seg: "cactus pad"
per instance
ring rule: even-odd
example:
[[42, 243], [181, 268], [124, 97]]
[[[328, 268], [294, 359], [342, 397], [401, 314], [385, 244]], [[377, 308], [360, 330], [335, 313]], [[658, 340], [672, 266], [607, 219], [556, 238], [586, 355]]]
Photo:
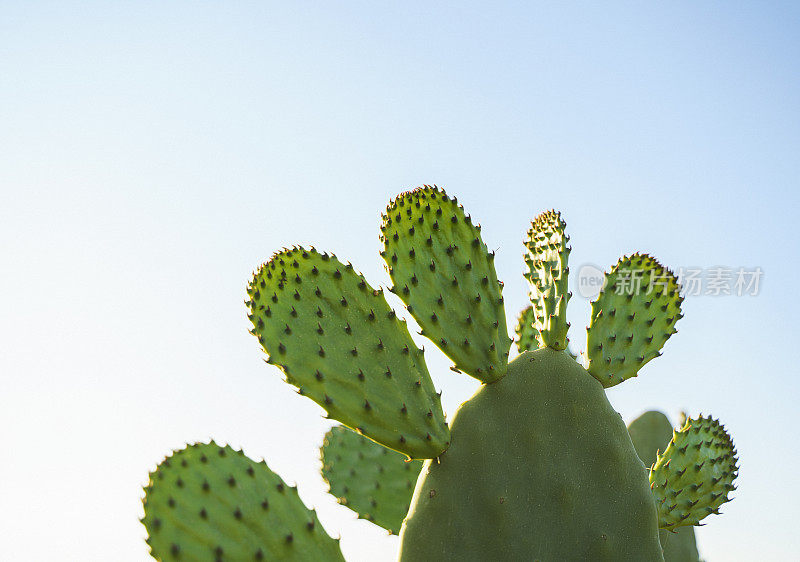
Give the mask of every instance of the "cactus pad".
[[682, 316], [680, 306], [683, 299], [679, 294], [679, 286], [673, 273], [649, 255], [637, 253], [621, 259], [606, 276], [606, 284], [596, 300], [592, 302], [590, 326], [587, 330], [587, 369], [606, 389], [637, 375], [642, 366], [660, 354], [660, 350], [668, 338], [676, 332], [675, 324]]
[[[666, 449], [672, 436], [673, 428], [667, 417], [661, 412], [649, 410], [629, 424], [628, 430], [637, 453], [647, 467], [651, 466], [656, 462], [658, 451]], [[659, 537], [663, 552], [665, 562], [699, 562], [699, 554], [697, 548], [694, 527], [678, 527], [672, 531], [660, 530]]]
[[502, 296], [494, 265], [494, 253], [489, 253], [480, 236], [480, 226], [474, 224], [455, 198], [450, 198], [438, 187], [425, 186], [397, 196], [386, 208], [381, 229], [381, 239], [384, 245], [383, 256], [394, 286], [392, 291], [399, 296], [422, 329], [422, 334], [432, 340], [454, 363], [456, 368], [484, 382], [493, 382], [505, 375], [511, 340], [508, 336]]
[[657, 506], [660, 527], [669, 530], [682, 526], [696, 525], [709, 514], [718, 513], [721, 505], [729, 500], [728, 493], [736, 489], [733, 482], [738, 472], [736, 451], [730, 437], [719, 422], [709, 417], [701, 417], [695, 420], [690, 418], [681, 429], [673, 432], [672, 439], [664, 452], [660, 454], [651, 469], [649, 478]]
[[567, 244], [570, 238], [565, 233], [565, 224], [559, 212], [552, 210], [540, 214], [533, 222], [525, 242], [527, 250], [525, 260], [527, 268], [525, 276], [529, 283], [530, 297], [534, 311], [534, 326], [540, 334], [540, 340], [546, 345], [558, 350], [566, 349], [568, 326], [566, 315], [567, 306], [571, 295], [568, 290], [568, 259], [571, 249]]
[[439, 395], [435, 391], [421, 350], [416, 347], [404, 323], [389, 306], [381, 290], [374, 290], [350, 264], [343, 264], [333, 255], [298, 247], [280, 252], [258, 270], [248, 288], [250, 314], [253, 330], [269, 356], [268, 362], [282, 368], [287, 381], [324, 408], [331, 417], [385, 446], [401, 452], [413, 458], [432, 458], [441, 453], [449, 444], [449, 431], [445, 422]]
[[482, 385], [470, 400], [462, 404], [452, 420], [452, 446], [438, 459], [426, 462], [416, 488], [411, 509], [401, 532], [401, 561], [496, 560], [564, 560], [625, 561], [661, 560], [656, 510], [643, 465], [636, 454], [624, 424], [609, 403], [601, 385], [564, 352], [546, 347], [520, 355], [509, 364], [507, 376], [494, 384]]
[[515, 330], [517, 338], [516, 342], [518, 351], [520, 353], [537, 349], [543, 345], [541, 340], [539, 331], [534, 326], [537, 321], [535, 311], [533, 306], [528, 306], [520, 313]]
[[[539, 331], [534, 326], [534, 317], [535, 313], [533, 307], [530, 305], [520, 313], [515, 329], [515, 333], [517, 337], [516, 341], [518, 352], [533, 351], [544, 346], [540, 339]], [[571, 345], [568, 340], [566, 351], [573, 359], [578, 360], [578, 355], [573, 350]]]
[[306, 508], [298, 496], [295, 488], [289, 487], [263, 463], [254, 462], [241, 452], [212, 443], [190, 445], [166, 458], [151, 475], [144, 500], [145, 515], [142, 521], [148, 532], [148, 542], [154, 559], [166, 561], [188, 561], [299, 560], [344, 561], [337, 541], [331, 538], [321, 526], [315, 512]]
[[321, 451], [323, 477], [330, 487], [330, 491], [340, 503], [355, 511], [359, 516], [372, 522], [395, 534], [399, 533], [403, 520], [408, 512], [416, 481], [422, 466], [422, 461], [408, 461], [400, 454], [375, 443], [342, 426], [335, 426], [326, 434]]

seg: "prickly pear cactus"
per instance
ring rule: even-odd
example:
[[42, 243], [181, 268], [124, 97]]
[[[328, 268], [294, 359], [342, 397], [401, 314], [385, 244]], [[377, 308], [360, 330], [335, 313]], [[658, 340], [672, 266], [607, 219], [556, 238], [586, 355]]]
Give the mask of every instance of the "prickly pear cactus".
[[[658, 355], [680, 316], [681, 299], [675, 278], [652, 257], [638, 254], [621, 260], [607, 275], [606, 289], [595, 302], [587, 339], [587, 371], [565, 354], [568, 257], [566, 226], [560, 215], [551, 210], [534, 220], [526, 244], [532, 306], [517, 331], [524, 345], [541, 344], [538, 350], [525, 352], [509, 364], [505, 378], [482, 386], [455, 414], [451, 427], [451, 447], [436, 459], [426, 462], [415, 492], [414, 502], [401, 532], [401, 560], [562, 559], [622, 560], [661, 560], [662, 552], [658, 538], [659, 521], [642, 466], [625, 427], [602, 391], [635, 375], [646, 362]], [[646, 277], [646, 282], [622, 283], [627, 278]]]
[[[657, 411], [647, 411], [629, 424], [628, 430], [637, 453], [647, 468], [655, 463], [660, 452], [665, 450], [671, 439], [673, 428], [665, 414]], [[699, 557], [694, 530], [692, 526], [684, 526], [671, 531], [661, 530], [659, 536], [663, 551], [665, 562], [699, 562]]]
[[[556, 560], [663, 561], [659, 529], [695, 524], [726, 501], [738, 468], [728, 435], [712, 419], [689, 420], [654, 463], [649, 476], [620, 417], [609, 403], [604, 389], [636, 376], [645, 364], [658, 356], [681, 314], [680, 288], [671, 272], [645, 253], [622, 258], [607, 274], [605, 288], [593, 304], [583, 367], [569, 350], [567, 332], [569, 238], [561, 214], [551, 210], [534, 219], [524, 246], [531, 306], [523, 312], [517, 330], [520, 355], [510, 363], [502, 287], [480, 228], [457, 201], [433, 185], [396, 196], [383, 213], [380, 237], [391, 287], [426, 336], [454, 363], [451, 369], [482, 381], [476, 393], [457, 410], [449, 428], [421, 351], [383, 296], [350, 263], [312, 248], [295, 247], [277, 252], [255, 272], [247, 288], [249, 317], [269, 363], [281, 369], [287, 382], [345, 426], [331, 430], [322, 447], [323, 475], [337, 499], [364, 517], [400, 535], [400, 560]], [[216, 559], [243, 560], [263, 555], [281, 559], [333, 560], [340, 558], [338, 543], [323, 533], [315, 518], [270, 470], [226, 449], [225, 454], [197, 465], [194, 453], [163, 462], [147, 487], [144, 519], [155, 554], [166, 559]], [[258, 509], [266, 499], [271, 507], [268, 520]]]

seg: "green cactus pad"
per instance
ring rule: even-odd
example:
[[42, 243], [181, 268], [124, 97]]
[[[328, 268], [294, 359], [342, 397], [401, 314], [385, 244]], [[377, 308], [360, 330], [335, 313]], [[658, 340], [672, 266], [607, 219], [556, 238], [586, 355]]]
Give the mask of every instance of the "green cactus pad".
[[[647, 411], [628, 425], [628, 430], [637, 453], [645, 466], [652, 466], [656, 461], [658, 452], [666, 448], [672, 436], [673, 428], [667, 417], [663, 413], [656, 411]], [[659, 539], [662, 546], [665, 562], [699, 562], [699, 554], [697, 548], [694, 527], [680, 527], [671, 531], [660, 530]]]
[[680, 305], [683, 300], [679, 293], [679, 286], [673, 273], [649, 255], [639, 253], [621, 258], [607, 275], [603, 290], [591, 306], [591, 322], [587, 332], [587, 369], [606, 389], [637, 375], [642, 366], [660, 354], [660, 350], [668, 338], [676, 332], [675, 323], [682, 317]]
[[307, 509], [298, 496], [296, 488], [288, 486], [263, 463], [258, 463], [227, 446], [221, 447], [212, 442], [188, 446], [163, 460], [150, 477], [143, 502], [145, 515], [142, 521], [148, 532], [147, 540], [154, 558], [164, 561], [220, 561], [297, 560], [344, 561], [338, 541], [331, 538], [322, 527], [314, 511]]
[[536, 322], [535, 311], [533, 306], [528, 306], [519, 315], [515, 332], [517, 337], [516, 344], [519, 353], [535, 350], [544, 345], [541, 340], [539, 331], [533, 326]]
[[651, 488], [656, 499], [660, 527], [669, 530], [683, 526], [696, 525], [709, 514], [718, 514], [720, 506], [729, 500], [728, 493], [736, 489], [733, 482], [738, 472], [736, 452], [731, 438], [720, 423], [710, 417], [701, 417], [696, 420], [689, 418], [683, 428], [674, 432], [671, 440], [665, 451], [659, 455], [650, 472]]
[[505, 375], [511, 340], [508, 336], [500, 282], [496, 278], [493, 252], [489, 253], [480, 236], [480, 225], [474, 225], [455, 198], [449, 198], [444, 191], [436, 187], [425, 186], [399, 195], [388, 205], [383, 217], [381, 240], [384, 245], [383, 256], [394, 286], [392, 291], [399, 296], [422, 329], [422, 334], [432, 340], [455, 364], [456, 368], [484, 382], [494, 382]]
[[248, 287], [250, 318], [254, 326], [252, 333], [256, 335], [269, 356], [268, 362], [279, 366], [286, 375], [286, 380], [325, 409], [329, 416], [387, 447], [401, 452], [412, 458], [434, 458], [449, 445], [449, 431], [445, 422], [439, 395], [435, 391], [422, 352], [413, 342], [405, 324], [388, 305], [381, 290], [374, 290], [350, 264], [343, 264], [333, 255], [299, 247], [279, 252], [256, 272]]
[[458, 409], [452, 423], [452, 445], [442, 457], [425, 463], [414, 493], [411, 510], [401, 531], [400, 561], [562, 560], [623, 561], [662, 561], [658, 533], [656, 507], [647, 481], [647, 473], [636, 454], [620, 415], [611, 407], [601, 385], [565, 353], [546, 347], [520, 355], [509, 364], [507, 375], [495, 384], [481, 386], [472, 398]]
[[569, 239], [564, 230], [566, 225], [559, 212], [552, 210], [540, 214], [533, 222], [525, 242], [527, 251], [525, 258], [527, 268], [525, 276], [529, 283], [530, 297], [534, 310], [534, 326], [540, 334], [540, 340], [549, 347], [559, 350], [566, 349], [569, 324], [566, 320], [566, 310], [571, 295], [568, 290], [568, 260], [571, 248], [567, 246]]
[[340, 504], [345, 505], [357, 513], [359, 517], [369, 520], [394, 534], [398, 533], [409, 508], [416, 481], [422, 466], [422, 461], [408, 461], [401, 455], [357, 434], [342, 426], [335, 426], [326, 434], [321, 451], [323, 477], [330, 487], [330, 493], [336, 497]]
[[666, 415], [658, 411], [648, 411], [637, 418], [628, 426], [628, 430], [638, 455], [646, 467], [652, 466], [655, 462], [659, 452], [665, 450], [672, 436], [673, 428]]

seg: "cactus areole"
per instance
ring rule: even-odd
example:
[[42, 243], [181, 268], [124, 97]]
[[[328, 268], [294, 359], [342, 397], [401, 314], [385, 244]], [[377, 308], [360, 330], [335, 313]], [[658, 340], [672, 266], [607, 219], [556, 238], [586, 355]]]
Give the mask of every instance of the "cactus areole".
[[[674, 275], [648, 254], [625, 255], [607, 273], [604, 289], [594, 301], [582, 364], [569, 349], [567, 315], [570, 241], [562, 215], [551, 209], [533, 220], [524, 245], [530, 304], [521, 314], [516, 328], [518, 356], [511, 361], [502, 286], [478, 225], [460, 204], [437, 186], [426, 186], [396, 196], [383, 213], [380, 238], [391, 286], [425, 336], [453, 362], [451, 369], [482, 382], [475, 394], [459, 408], [448, 425], [421, 348], [412, 340], [405, 322], [389, 305], [381, 288], [375, 288], [349, 263], [318, 249], [297, 246], [279, 251], [255, 271], [246, 291], [252, 329], [272, 365], [282, 370], [286, 381], [325, 410], [326, 416], [343, 424], [330, 430], [321, 449], [323, 475], [336, 499], [362, 517], [400, 536], [400, 561], [526, 560], [660, 561], [665, 558], [658, 530], [694, 525], [728, 501], [738, 469], [735, 448], [725, 429], [713, 418], [689, 419], [646, 469], [622, 420], [607, 399], [605, 389], [637, 376], [644, 365], [659, 355], [682, 315], [680, 289]], [[315, 516], [295, 495], [284, 495], [281, 478], [231, 450], [196, 444], [164, 461], [151, 476], [145, 499], [145, 522], [154, 556], [161, 559], [234, 560], [242, 556], [303, 560], [339, 560], [338, 543], [320, 529]]]

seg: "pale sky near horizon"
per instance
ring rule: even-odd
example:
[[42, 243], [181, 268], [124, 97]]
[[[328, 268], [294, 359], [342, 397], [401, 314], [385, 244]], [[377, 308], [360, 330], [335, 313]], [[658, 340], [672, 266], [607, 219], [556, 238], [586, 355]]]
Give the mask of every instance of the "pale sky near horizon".
[[[689, 296], [676, 334], [638, 377], [608, 392], [609, 399], [628, 422], [646, 409], [661, 408], [676, 422], [680, 411], [712, 413], [726, 424], [738, 447], [741, 469], [735, 499], [696, 533], [705, 560], [791, 560], [800, 549], [793, 508], [800, 500], [792, 473], [800, 458], [792, 436], [798, 425], [798, 379], [793, 358], [798, 332], [800, 120], [800, 9], [794, 2], [543, 3], [376, 3], [9, 2], [0, 9], [0, 412], [5, 458], [0, 464], [1, 560], [147, 561], [140, 501], [147, 474], [172, 449], [208, 437], [243, 448], [298, 487], [350, 560], [393, 560], [398, 542], [333, 502], [318, 474], [318, 448], [329, 426], [318, 407], [295, 393], [268, 364], [249, 328], [243, 301], [251, 270], [285, 244], [313, 244], [352, 261], [375, 286], [389, 284], [378, 253], [379, 213], [393, 195], [427, 182], [445, 187], [483, 226], [484, 241], [496, 252], [510, 329], [526, 301], [521, 242], [532, 217], [549, 208], [561, 209], [572, 238], [572, 278], [584, 263], [606, 269], [624, 253], [647, 250], [673, 269], [763, 270], [758, 295]], [[448, 369], [449, 363], [428, 341], [426, 359], [449, 416], [475, 390], [475, 382]], [[572, 341], [580, 350], [590, 303], [575, 291], [569, 310]]]

